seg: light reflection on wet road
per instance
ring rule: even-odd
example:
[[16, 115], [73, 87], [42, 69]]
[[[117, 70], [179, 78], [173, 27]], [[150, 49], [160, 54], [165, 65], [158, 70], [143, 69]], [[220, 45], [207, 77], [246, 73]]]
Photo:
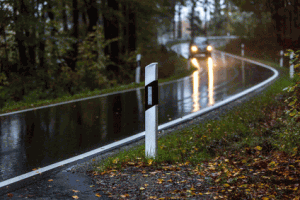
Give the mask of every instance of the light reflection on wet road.
[[[135, 134], [144, 131], [144, 89], [137, 89], [129, 92], [110, 95], [88, 100], [16, 114], [0, 117], [0, 181], [2, 181], [30, 171], [35, 168], [42, 167], [63, 160]], [[171, 120], [176, 119], [216, 103], [224, 99], [250, 87], [272, 76], [273, 72], [246, 62], [242, 62], [226, 56], [217, 54], [213, 54], [213, 59], [199, 62], [200, 67], [204, 69], [200, 74], [198, 70], [190, 76], [173, 82], [159, 86], [159, 124], [165, 123]]]

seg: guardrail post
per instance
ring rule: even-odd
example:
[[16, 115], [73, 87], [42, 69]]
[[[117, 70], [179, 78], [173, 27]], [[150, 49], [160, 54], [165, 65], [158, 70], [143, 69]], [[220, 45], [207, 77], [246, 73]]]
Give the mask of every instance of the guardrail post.
[[292, 79], [294, 76], [294, 65], [292, 61], [294, 56], [294, 54], [295, 53], [291, 52], [290, 57], [290, 78]]
[[282, 49], [280, 52], [280, 67], [283, 67], [283, 63], [284, 51]]
[[136, 58], [137, 62], [136, 75], [135, 81], [136, 83], [140, 83], [140, 72], [141, 58], [141, 54], [138, 54]]
[[241, 55], [244, 56], [244, 44], [241, 44]]
[[148, 158], [155, 158], [157, 154], [157, 142], [158, 120], [158, 67], [158, 63], [152, 63], [148, 65], [147, 65], [145, 69], [145, 156]]

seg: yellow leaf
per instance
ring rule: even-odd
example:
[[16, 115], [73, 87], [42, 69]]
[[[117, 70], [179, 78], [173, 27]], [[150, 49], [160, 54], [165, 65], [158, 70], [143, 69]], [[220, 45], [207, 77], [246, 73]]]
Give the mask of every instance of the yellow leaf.
[[246, 163], [248, 162], [244, 159], [243, 161], [242, 159], [242, 163]]
[[262, 147], [258, 146], [256, 146], [256, 149], [260, 151], [261, 149], [262, 151]]
[[158, 183], [161, 184], [164, 180], [165, 179], [158, 179]]
[[102, 196], [98, 193], [96, 193], [95, 196], [100, 197]]
[[95, 161], [95, 159], [92, 159], [92, 161]]
[[152, 165], [153, 161], [152, 159], [149, 159], [148, 162], [149, 165]]
[[116, 164], [118, 163], [119, 159], [117, 158], [113, 160], [113, 163]]
[[77, 190], [71, 190], [76, 193], [80, 191]]
[[231, 185], [228, 184], [224, 184], [224, 187], [229, 187]]
[[52, 179], [47, 180], [50, 182], [51, 182], [54, 180]]
[[141, 187], [140, 190], [145, 190], [145, 188], [143, 187]]
[[123, 198], [129, 197], [129, 194], [125, 194], [123, 195], [119, 195]]
[[79, 197], [75, 195], [71, 197], [74, 199], [78, 199]]
[[269, 200], [269, 198], [267, 197], [263, 197], [262, 200]]
[[95, 187], [95, 185], [91, 185], [90, 187]]

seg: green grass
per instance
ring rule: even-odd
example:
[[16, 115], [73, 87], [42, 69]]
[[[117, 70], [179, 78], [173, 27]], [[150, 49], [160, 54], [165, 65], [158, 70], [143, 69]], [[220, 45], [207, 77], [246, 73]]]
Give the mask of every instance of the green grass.
[[107, 159], [104, 162], [95, 164], [95, 171], [102, 172], [111, 169], [121, 169], [130, 163], [149, 163], [159, 168], [164, 163], [189, 163], [195, 166], [201, 162], [209, 159], [228, 151], [235, 149], [241, 149], [245, 147], [250, 147], [261, 146], [268, 151], [276, 149], [288, 152], [292, 152], [299, 145], [300, 133], [299, 134], [300, 126], [296, 124], [285, 114], [285, 103], [281, 100], [277, 100], [281, 95], [284, 98], [288, 95], [283, 89], [290, 85], [291, 82], [288, 76], [288, 70], [280, 68], [278, 64], [272, 62], [259, 59], [253, 59], [259, 62], [269, 65], [281, 71], [280, 77], [271, 85], [266, 88], [262, 93], [243, 104], [229, 111], [218, 120], [207, 120], [203, 123], [191, 126], [182, 130], [176, 131], [168, 135], [158, 139], [158, 149], [157, 158], [153, 160], [145, 158], [145, 146], [141, 145], [128, 150]]

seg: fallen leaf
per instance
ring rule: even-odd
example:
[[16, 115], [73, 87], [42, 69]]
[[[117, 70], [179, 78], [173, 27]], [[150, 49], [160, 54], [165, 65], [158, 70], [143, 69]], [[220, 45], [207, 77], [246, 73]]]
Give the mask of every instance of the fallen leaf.
[[90, 187], [95, 187], [95, 185], [91, 185]]
[[125, 194], [123, 195], [119, 195], [123, 198], [129, 197], [129, 194]]
[[78, 199], [79, 197], [75, 195], [71, 197], [74, 199]]
[[54, 180], [52, 179], [47, 180], [50, 182], [51, 182]]
[[258, 146], [255, 147], [255, 148], [260, 151], [261, 149], [262, 151], [262, 147]]
[[98, 193], [96, 193], [95, 196], [100, 197], [102, 196]]
[[80, 191], [77, 190], [71, 190], [76, 193]]
[[145, 190], [145, 188], [143, 187], [141, 187], [140, 190]]
[[13, 197], [13, 194], [12, 193], [8, 193], [7, 196], [9, 197]]
[[148, 162], [149, 165], [152, 165], [153, 161], [152, 159], [149, 159]]

